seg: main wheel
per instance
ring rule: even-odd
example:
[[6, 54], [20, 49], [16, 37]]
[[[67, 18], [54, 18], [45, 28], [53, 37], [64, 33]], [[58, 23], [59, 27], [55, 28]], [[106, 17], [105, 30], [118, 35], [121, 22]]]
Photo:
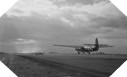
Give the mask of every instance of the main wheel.
[[80, 52], [77, 53], [80, 54]]
[[90, 54], [90, 52], [87, 53]]
[[85, 54], [85, 52], [82, 53]]

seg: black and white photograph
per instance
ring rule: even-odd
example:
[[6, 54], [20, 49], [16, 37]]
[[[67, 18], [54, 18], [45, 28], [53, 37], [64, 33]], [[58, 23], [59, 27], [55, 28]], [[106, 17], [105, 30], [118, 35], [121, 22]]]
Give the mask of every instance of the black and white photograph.
[[127, 17], [109, 0], [19, 0], [11, 7], [1, 16], [0, 21], [0, 60], [15, 74], [19, 77], [108, 77], [112, 75], [127, 59]]

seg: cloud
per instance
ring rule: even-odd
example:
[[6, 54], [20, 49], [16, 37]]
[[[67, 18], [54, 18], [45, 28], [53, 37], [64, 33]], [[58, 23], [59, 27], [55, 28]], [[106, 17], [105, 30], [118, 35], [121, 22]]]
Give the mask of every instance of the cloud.
[[[81, 20], [83, 22], [87, 21], [86, 22], [90, 21], [90, 23], [92, 19], [101, 18], [101, 17], [103, 18], [110, 19], [116, 17], [120, 17], [124, 15], [113, 5], [113, 4], [106, 0], [101, 1], [93, 3], [94, 4], [88, 4], [86, 5], [82, 3], [69, 4], [67, 4], [59, 6], [53, 1], [58, 2], [58, 0], [28, 0], [27, 1], [23, 0], [19, 0], [6, 14], [9, 16], [33, 16], [40, 15], [38, 16], [44, 19], [57, 19], [69, 24], [70, 24], [71, 27], [73, 23], [73, 26], [77, 25], [77, 23], [82, 23], [78, 21]], [[69, 1], [67, 2], [69, 3]], [[60, 1], [61, 3], [61, 0]]]
[[14, 43], [17, 44], [35, 44], [37, 42], [35, 40], [31, 40], [19, 38], [20, 39], [16, 39], [18, 40]]
[[12, 42], [15, 47], [17, 52], [24, 53], [29, 53], [40, 52], [41, 51], [42, 53], [42, 47], [41, 49], [39, 44], [36, 40], [26, 39], [18, 38], [16, 41]]
[[[7, 14], [9, 15], [24, 16], [29, 16], [33, 14], [31, 13], [35, 13], [34, 12], [39, 14], [49, 16], [49, 17], [54, 15], [58, 13], [59, 13], [58, 8], [58, 7], [54, 5], [52, 1], [48, 0], [32, 0], [34, 1], [30, 0], [26, 0], [28, 1], [23, 0], [19, 0], [14, 7], [13, 7], [9, 10]], [[12, 10], [16, 10], [16, 9], [21, 11], [24, 13], [20, 14], [22, 13], [19, 14], [19, 13], [15, 11], [15, 12]]]
[[122, 29], [113, 29], [113, 31], [108, 33], [98, 33], [97, 36], [100, 37], [108, 39], [121, 39], [126, 40], [127, 38], [126, 34], [127, 32], [126, 30]]
[[[26, 17], [34, 17], [32, 16], [39, 18], [43, 21], [47, 21], [52, 22], [52, 21], [56, 22], [60, 22], [64, 24], [63, 26], [71, 26], [73, 28], [83, 28], [83, 27], [88, 29], [87, 31], [89, 30], [93, 32], [95, 32], [99, 29], [102, 29], [102, 27], [106, 28], [107, 26], [110, 31], [111, 31], [112, 28], [126, 28], [125, 24], [126, 25], [127, 24], [126, 20], [127, 20], [125, 16], [111, 3], [107, 0], [101, 0], [103, 1], [97, 0], [93, 0], [93, 4], [91, 4], [75, 3], [71, 4], [71, 2], [66, 0], [26, 0], [28, 1], [22, 0], [18, 0], [20, 1], [16, 3], [6, 14], [9, 16], [15, 16], [23, 18]], [[63, 4], [56, 3], [59, 2], [66, 2], [63, 6]], [[109, 28], [110, 26], [111, 28], [110, 30]], [[70, 4], [67, 4], [68, 3]], [[57, 5], [58, 4], [60, 5]], [[95, 31], [92, 31], [93, 30]]]
[[[54, 49], [51, 44], [70, 44], [75, 45], [85, 43], [94, 43], [90, 41], [97, 37], [102, 40], [101, 43], [106, 43], [106, 42], [114, 44], [120, 44], [118, 43], [113, 42], [113, 40], [122, 39], [127, 39], [125, 35], [126, 35], [126, 24], [127, 26], [126, 18], [113, 4], [106, 0], [99, 1], [99, 0], [85, 3], [81, 2], [76, 3], [76, 0], [73, 3], [69, 0], [20, 0], [0, 19], [0, 38], [0, 42], [6, 41], [10, 42], [11, 41], [16, 41], [14, 42], [18, 44], [19, 50], [22, 45], [28, 45], [29, 49], [29, 45], [33, 44], [38, 46], [42, 49], [46, 49], [47, 51], [51, 51]], [[24, 51], [22, 52], [26, 52], [28, 51]], [[38, 44], [39, 41], [39, 45]], [[35, 47], [36, 50], [36, 46]]]
[[109, 0], [93, 0], [94, 3], [97, 3], [103, 1], [108, 1], [109, 3]]
[[50, 1], [59, 2], [65, 2], [67, 0], [52, 0]]

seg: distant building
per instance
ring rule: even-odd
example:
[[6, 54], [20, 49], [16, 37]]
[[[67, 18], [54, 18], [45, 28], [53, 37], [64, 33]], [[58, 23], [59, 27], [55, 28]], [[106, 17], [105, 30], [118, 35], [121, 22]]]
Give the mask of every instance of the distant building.
[[58, 52], [48, 52], [51, 54], [58, 54]]
[[38, 55], [42, 55], [45, 54], [41, 52], [37, 52], [32, 54]]

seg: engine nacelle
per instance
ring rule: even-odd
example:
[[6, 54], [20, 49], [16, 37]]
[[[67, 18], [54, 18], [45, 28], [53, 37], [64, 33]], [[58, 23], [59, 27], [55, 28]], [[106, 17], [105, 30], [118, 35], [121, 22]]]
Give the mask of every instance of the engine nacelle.
[[81, 51], [81, 49], [79, 48], [74, 49], [77, 51]]

